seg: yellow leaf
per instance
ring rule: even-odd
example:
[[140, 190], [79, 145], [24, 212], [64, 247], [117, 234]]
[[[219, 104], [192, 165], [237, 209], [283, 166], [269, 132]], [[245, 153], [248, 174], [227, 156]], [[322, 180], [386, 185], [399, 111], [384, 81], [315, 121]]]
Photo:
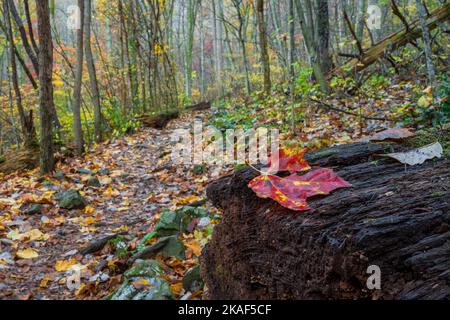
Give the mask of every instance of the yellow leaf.
[[424, 95], [419, 99], [418, 104], [419, 107], [426, 108], [430, 106], [432, 102], [432, 97], [431, 97]]
[[50, 278], [46, 277], [44, 277], [40, 282], [39, 286], [40, 288], [44, 288], [48, 286], [47, 285], [50, 280]]
[[44, 234], [39, 230], [37, 229], [33, 229], [25, 234], [27, 239], [28, 238], [31, 241], [36, 241], [40, 240], [43, 241], [48, 240], [49, 236], [50, 235]]
[[183, 205], [191, 203], [197, 201], [201, 200], [201, 197], [194, 195], [192, 195], [187, 197], [178, 199], [176, 203], [179, 205]]
[[96, 212], [95, 208], [94, 208], [91, 206], [86, 206], [84, 210], [85, 213], [91, 215], [95, 214]]
[[98, 230], [97, 228], [93, 227], [84, 227], [80, 229], [80, 232], [84, 233], [95, 232]]
[[48, 240], [49, 236], [49, 235], [43, 233], [39, 230], [38, 229], [34, 229], [24, 233], [20, 233], [16, 230], [10, 231], [7, 236], [10, 239], [15, 241], [16, 240], [22, 241], [26, 240], [31, 241], [43, 241]]
[[428, 95], [428, 96], [432, 96], [433, 90], [434, 89], [430, 86], [426, 88], [423, 92], [424, 93]]
[[128, 231], [128, 226], [124, 225], [123, 225], [118, 228], [113, 229], [111, 230], [115, 233], [124, 232]]
[[170, 286], [170, 287], [175, 294], [180, 295], [183, 288], [183, 283], [181, 282], [174, 284]]
[[110, 187], [108, 187], [107, 190], [106, 189], [103, 193], [103, 196], [107, 198], [111, 198], [116, 197], [120, 195], [120, 192], [117, 190], [115, 190]]
[[100, 177], [99, 180], [102, 185], [106, 185], [112, 183], [112, 179], [109, 177]]
[[17, 251], [16, 254], [17, 257], [23, 259], [31, 259], [39, 257], [38, 252], [31, 248], [27, 248], [27, 249]]
[[75, 258], [71, 258], [73, 259], [67, 260], [57, 261], [55, 264], [55, 270], [59, 272], [66, 271], [70, 270], [72, 266], [76, 264], [77, 262]]

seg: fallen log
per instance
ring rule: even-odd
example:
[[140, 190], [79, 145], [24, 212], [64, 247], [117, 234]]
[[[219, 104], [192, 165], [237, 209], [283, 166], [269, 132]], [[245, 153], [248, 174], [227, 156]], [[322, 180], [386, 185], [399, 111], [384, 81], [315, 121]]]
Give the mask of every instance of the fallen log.
[[[365, 69], [386, 55], [386, 53], [392, 52], [401, 47], [419, 38], [422, 34], [419, 18], [410, 23], [408, 29], [406, 27], [384, 39], [367, 50], [360, 57], [352, 59], [343, 66], [331, 71], [330, 75], [343, 76], [347, 76], [363, 70]], [[440, 8], [433, 11], [427, 19], [427, 25], [430, 30], [434, 30], [439, 24], [449, 20], [450, 16], [450, 3], [446, 3]]]
[[[254, 169], [246, 168], [210, 184], [207, 190], [208, 197], [214, 205], [224, 211], [223, 220], [215, 229], [211, 240], [202, 253], [202, 276], [208, 288], [207, 298], [212, 299], [450, 299], [450, 158], [431, 160], [422, 165], [407, 168], [398, 162], [381, 158], [376, 155], [403, 150], [402, 146], [392, 143], [361, 143], [322, 150], [308, 156], [309, 162], [314, 166], [333, 168], [339, 175], [353, 184], [353, 188], [339, 190], [326, 197], [316, 197], [308, 201], [313, 210], [305, 212], [294, 212], [282, 207], [272, 200], [260, 199], [247, 186], [250, 180], [259, 175]], [[381, 290], [369, 290], [367, 286], [368, 275], [367, 270], [372, 264], [381, 268]]]
[[34, 147], [25, 147], [19, 150], [12, 150], [7, 152], [4, 156], [0, 157], [0, 173], [6, 174], [10, 174], [17, 171], [28, 170], [36, 168], [39, 164], [39, 149]]
[[178, 109], [173, 111], [169, 111], [154, 115], [144, 115], [138, 118], [138, 119], [144, 127], [152, 128], [161, 130], [165, 128], [171, 120], [173, 120], [179, 117], [179, 113]]
[[211, 108], [211, 102], [201, 102], [199, 103], [194, 105], [188, 106], [186, 108], [187, 110], [194, 111], [202, 111], [207, 110]]

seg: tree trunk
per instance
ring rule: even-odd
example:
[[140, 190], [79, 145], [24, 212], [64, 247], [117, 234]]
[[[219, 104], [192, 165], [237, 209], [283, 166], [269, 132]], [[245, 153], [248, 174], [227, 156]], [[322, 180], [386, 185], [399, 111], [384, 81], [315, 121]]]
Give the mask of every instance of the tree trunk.
[[359, 0], [358, 3], [357, 12], [356, 31], [357, 37], [361, 40], [359, 41], [363, 42], [365, 20], [367, 8], [367, 1], [369, 0]]
[[80, 28], [76, 32], [77, 37], [76, 46], [76, 52], [77, 58], [75, 74], [74, 94], [73, 113], [73, 121], [74, 139], [76, 154], [81, 155], [84, 150], [84, 141], [82, 128], [81, 113], [81, 92], [82, 86], [83, 64], [83, 42], [84, 20], [84, 0], [78, 0], [78, 4], [80, 11]]
[[8, 33], [7, 37], [9, 41], [10, 47], [10, 52], [11, 78], [12, 82], [15, 93], [16, 102], [20, 120], [24, 144], [27, 146], [33, 146], [35, 142], [36, 135], [33, 122], [32, 111], [27, 115], [24, 110], [22, 102], [22, 96], [18, 80], [17, 68], [16, 59], [16, 50], [14, 42], [14, 36], [12, 30], [10, 15], [10, 9], [7, 0], [3, 0], [3, 5], [4, 17], [6, 22]]
[[52, 71], [53, 67], [53, 49], [50, 18], [49, 0], [36, 0], [36, 9], [38, 21], [39, 51], [39, 75], [40, 87], [39, 102], [41, 129], [40, 148], [40, 166], [42, 174], [51, 173], [54, 169], [53, 139], [52, 130], [52, 123], [54, 106], [53, 97]]
[[306, 1], [307, 4], [305, 8], [304, 4], [300, 0], [296, 0], [297, 15], [298, 17], [305, 44], [311, 63], [312, 68], [316, 79], [319, 84], [324, 91], [328, 91], [328, 87], [325, 76], [322, 72], [321, 66], [318, 60], [318, 56], [315, 44], [314, 29], [314, 25], [312, 15], [310, 11], [311, 7], [310, 3]]
[[256, 6], [256, 10], [258, 25], [258, 29], [260, 46], [261, 54], [261, 59], [263, 67], [264, 79], [264, 90], [267, 95], [270, 95], [271, 89], [270, 64], [267, 43], [267, 38], [265, 21], [264, 14], [264, 0], [257, 0]]
[[187, 23], [187, 28], [185, 52], [185, 94], [189, 102], [192, 98], [192, 72], [193, 74], [192, 66], [193, 52], [194, 38], [194, 34], [196, 22], [198, 4], [198, 0], [188, 0], [186, 17]]
[[317, 58], [321, 69], [321, 73], [324, 75], [328, 74], [332, 67], [332, 64], [329, 46], [329, 37], [330, 33], [328, 0], [317, 0], [317, 32], [318, 36], [317, 41]]
[[19, 30], [20, 35], [26, 52], [31, 61], [34, 68], [37, 74], [39, 74], [39, 70], [38, 61], [36, 54], [33, 50], [28, 41], [28, 39], [27, 34], [22, 21], [16, 8], [14, 2], [14, 0], [8, 0], [9, 2], [9, 8], [13, 18]]
[[90, 81], [92, 98], [92, 102], [94, 107], [94, 131], [95, 141], [98, 142], [102, 141], [102, 117], [100, 100], [100, 96], [96, 72], [92, 51], [91, 44], [91, 25], [92, 17], [91, 19], [92, 9], [92, 0], [87, 0], [85, 6], [86, 4], [85, 21], [85, 40], [84, 40], [86, 59], [87, 65]]
[[436, 79], [435, 68], [433, 62], [431, 43], [431, 38], [430, 31], [427, 25], [426, 15], [425, 8], [421, 0], [416, 0], [416, 4], [420, 23], [420, 27], [422, 32], [422, 37], [423, 41], [426, 60], [427, 69], [429, 81], [430, 86], [435, 86], [435, 77]]
[[[422, 165], [406, 168], [402, 164], [375, 155], [404, 149], [402, 146], [386, 143], [346, 145], [319, 151], [308, 156], [309, 162], [314, 166], [334, 168], [339, 175], [353, 184], [353, 188], [341, 189], [325, 197], [316, 197], [308, 201], [313, 210], [306, 212], [294, 212], [282, 207], [272, 200], [258, 198], [252, 190], [247, 187], [249, 181], [260, 174], [248, 168], [212, 183], [207, 189], [208, 197], [216, 207], [222, 208], [224, 212], [221, 222], [214, 230], [212, 240], [208, 243], [201, 256], [202, 274], [208, 288], [208, 298], [217, 299], [444, 299], [450, 298], [450, 286], [448, 274], [450, 267], [450, 194], [446, 186], [450, 184], [449, 158], [429, 161]], [[367, 285], [369, 278], [368, 269], [371, 265], [381, 268], [381, 290], [369, 290]]]

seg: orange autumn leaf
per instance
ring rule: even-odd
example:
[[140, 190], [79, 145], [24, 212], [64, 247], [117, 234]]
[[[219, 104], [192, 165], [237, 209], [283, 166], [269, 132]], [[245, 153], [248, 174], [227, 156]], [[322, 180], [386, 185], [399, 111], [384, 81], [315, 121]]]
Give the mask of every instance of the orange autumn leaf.
[[191, 249], [194, 255], [196, 256], [200, 256], [201, 254], [202, 249], [200, 243], [198, 241], [194, 240], [191, 241], [187, 242], [186, 241], [185, 246], [190, 249]]

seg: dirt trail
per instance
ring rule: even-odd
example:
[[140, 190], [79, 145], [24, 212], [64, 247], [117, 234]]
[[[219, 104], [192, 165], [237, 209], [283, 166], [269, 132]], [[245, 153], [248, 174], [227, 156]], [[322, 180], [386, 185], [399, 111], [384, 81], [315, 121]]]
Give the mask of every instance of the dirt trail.
[[[100, 298], [108, 295], [119, 284], [121, 264], [110, 254], [81, 256], [78, 251], [93, 241], [109, 235], [122, 232], [129, 235], [144, 234], [154, 222], [155, 216], [164, 208], [173, 208], [204, 196], [204, 188], [210, 178], [207, 174], [196, 176], [189, 167], [172, 166], [170, 157], [171, 143], [171, 134], [175, 128], [188, 128], [195, 117], [205, 118], [205, 113], [185, 114], [170, 124], [166, 130], [142, 129], [136, 134], [97, 147], [95, 151], [87, 154], [84, 159], [70, 159], [58, 166], [68, 181], [52, 178], [46, 183], [38, 178], [35, 171], [2, 177], [0, 184], [0, 299], [61, 299]], [[90, 204], [83, 210], [67, 210], [59, 208], [53, 194], [67, 189], [78, 189]], [[76, 263], [84, 268], [81, 280], [82, 286], [90, 289], [83, 292], [69, 289], [66, 283], [69, 273], [66, 269]], [[79, 173], [79, 169], [90, 170], [97, 173], [101, 187], [90, 187], [86, 181], [93, 175]], [[25, 214], [24, 209], [30, 202], [44, 203], [42, 212], [37, 214]], [[18, 251], [30, 248], [38, 253], [38, 257], [31, 259], [21, 259], [17, 257]], [[117, 267], [117, 277], [110, 274], [106, 276], [101, 272], [106, 265]], [[32, 236], [36, 229], [43, 235]]]

